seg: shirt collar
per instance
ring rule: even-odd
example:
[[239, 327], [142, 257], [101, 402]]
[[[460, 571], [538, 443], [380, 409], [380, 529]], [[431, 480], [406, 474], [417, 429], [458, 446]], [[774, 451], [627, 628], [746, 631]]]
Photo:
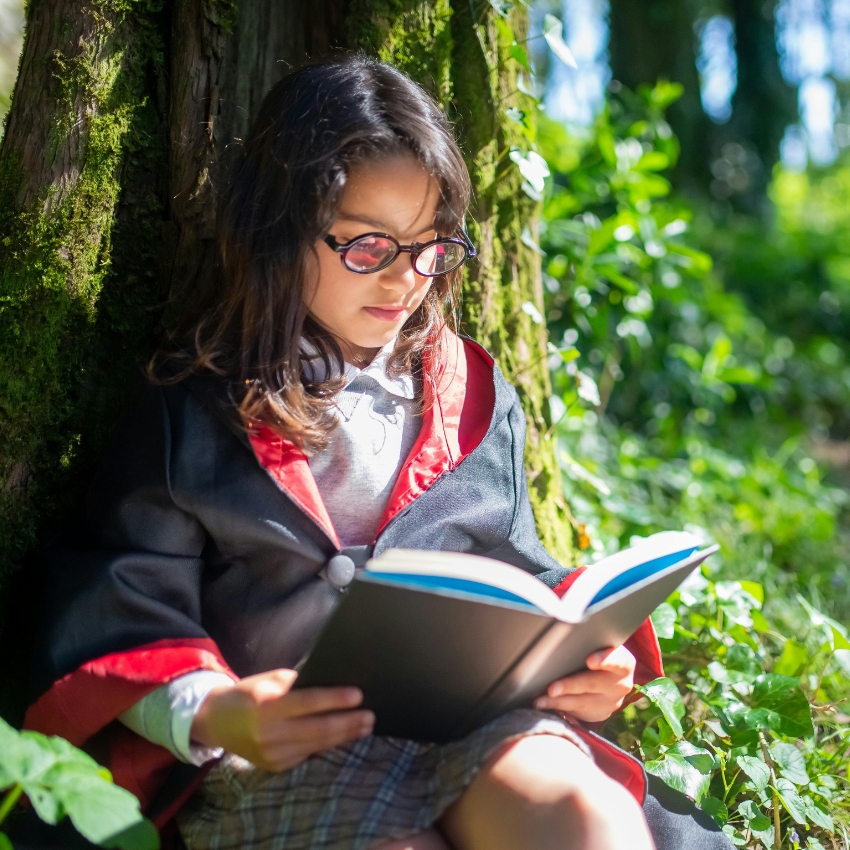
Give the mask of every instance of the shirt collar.
[[[413, 376], [404, 374], [391, 378], [387, 373], [387, 365], [396, 343], [396, 337], [381, 348], [371, 363], [362, 369], [346, 362], [344, 366], [345, 388], [349, 387], [355, 380], [362, 376], [371, 378], [384, 389], [394, 395], [407, 399], [414, 399], [416, 394]], [[300, 343], [302, 353], [307, 355], [302, 362], [302, 366], [308, 378], [315, 381], [325, 380], [324, 365], [315, 347], [303, 337]], [[336, 370], [336, 364], [332, 364], [332, 369]]]

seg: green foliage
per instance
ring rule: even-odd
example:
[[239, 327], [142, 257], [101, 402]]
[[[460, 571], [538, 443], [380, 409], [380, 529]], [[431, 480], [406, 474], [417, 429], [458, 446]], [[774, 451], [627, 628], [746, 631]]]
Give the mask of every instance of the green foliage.
[[[843, 402], [843, 389], [834, 385], [845, 360], [841, 345], [827, 351], [828, 364], [810, 342], [812, 312], [784, 308], [780, 291], [766, 306], [755, 272], [779, 257], [783, 268], [842, 267], [840, 238], [816, 246], [810, 237], [823, 179], [778, 173], [771, 193], [779, 207], [775, 229], [743, 226], [732, 236], [705, 211], [671, 197], [666, 175], [680, 152], [663, 112], [679, 91], [663, 82], [657, 88], [611, 95], [606, 109], [585, 137], [576, 137], [554, 122], [541, 121], [538, 144], [550, 167], [541, 240], [553, 384], [552, 413], [565, 490], [585, 543], [596, 557], [660, 529], [686, 527], [722, 544], [722, 557], [709, 564], [654, 614], [669, 677], [640, 688], [644, 698], [609, 723], [606, 732], [647, 761], [647, 769], [699, 802], [737, 843], [751, 848], [812, 846], [850, 825], [850, 780], [846, 763], [850, 737], [850, 645], [841, 619], [850, 619], [850, 575], [847, 568], [847, 494], [813, 458], [812, 427]], [[802, 195], [810, 200], [809, 213], [792, 215]], [[818, 286], [810, 284], [809, 301], [818, 304]], [[834, 203], [833, 220], [845, 212]]]
[[[26, 794], [37, 814], [45, 822], [53, 825], [67, 815], [78, 831], [90, 841], [104, 847], [125, 850], [159, 850], [159, 840], [155, 826], [141, 815], [138, 800], [127, 791], [114, 785], [110, 774], [87, 755], [60, 738], [46, 736], [33, 732], [17, 732], [0, 719], [0, 791], [6, 792], [0, 806], [0, 826], [22, 794]], [[11, 846], [7, 836], [0, 832], [0, 848]]]
[[834, 710], [846, 697], [850, 680], [850, 654], [845, 629], [809, 606], [799, 605], [765, 618], [762, 587], [752, 582], [717, 581], [709, 568], [691, 578], [655, 615], [670, 678], [659, 679], [639, 689], [648, 701], [627, 707], [623, 715], [609, 723], [608, 732], [646, 760], [646, 769], [693, 798], [721, 825], [735, 843], [755, 847], [793, 847], [792, 835], [831, 833], [850, 819], [850, 785], [845, 754], [850, 742], [847, 719]]

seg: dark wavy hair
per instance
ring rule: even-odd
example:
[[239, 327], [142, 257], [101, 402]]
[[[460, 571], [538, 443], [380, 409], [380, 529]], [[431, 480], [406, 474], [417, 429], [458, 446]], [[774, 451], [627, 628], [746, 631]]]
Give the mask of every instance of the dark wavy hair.
[[[171, 380], [179, 380], [193, 373], [212, 372], [229, 380], [235, 404], [244, 421], [262, 421], [309, 454], [323, 449], [335, 424], [332, 396], [341, 386], [341, 379], [315, 383], [304, 376], [299, 345], [303, 336], [318, 350], [327, 374], [342, 375], [343, 355], [335, 339], [309, 316], [303, 300], [308, 256], [333, 225], [350, 170], [360, 163], [404, 152], [417, 157], [441, 189], [435, 230], [442, 235], [458, 235], [471, 196], [468, 172], [448, 122], [433, 98], [399, 70], [359, 54], [306, 64], [276, 83], [263, 101], [223, 201], [218, 220], [218, 265], [206, 305], [185, 317], [152, 362], [150, 373], [162, 375], [162, 361], [171, 361]], [[440, 333], [452, 316], [460, 271], [434, 279], [425, 299], [403, 327], [387, 367], [394, 374], [418, 372], [433, 385], [435, 378], [422, 364], [439, 362]]]

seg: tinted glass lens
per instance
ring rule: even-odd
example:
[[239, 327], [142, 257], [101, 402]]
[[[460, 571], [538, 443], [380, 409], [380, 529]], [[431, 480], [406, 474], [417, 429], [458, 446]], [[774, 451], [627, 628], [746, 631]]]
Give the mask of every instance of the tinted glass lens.
[[346, 267], [355, 272], [361, 272], [374, 271], [384, 267], [393, 261], [398, 251], [397, 245], [390, 240], [383, 237], [367, 236], [352, 243], [343, 256]]
[[458, 267], [466, 259], [466, 249], [462, 244], [446, 241], [431, 245], [418, 255], [415, 264], [416, 271], [420, 274], [428, 276], [435, 276], [447, 273]]

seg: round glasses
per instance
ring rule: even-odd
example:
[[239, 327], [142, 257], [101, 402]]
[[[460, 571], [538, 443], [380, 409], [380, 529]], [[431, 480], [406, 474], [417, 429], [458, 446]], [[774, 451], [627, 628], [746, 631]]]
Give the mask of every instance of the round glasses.
[[340, 254], [342, 263], [347, 270], [359, 274], [367, 274], [377, 272], [387, 267], [402, 253], [411, 253], [413, 267], [417, 274], [426, 277], [435, 277], [449, 273], [464, 263], [468, 257], [473, 257], [477, 254], [470, 240], [457, 238], [440, 238], [424, 243], [413, 243], [409, 245], [402, 245], [390, 235], [381, 233], [367, 233], [341, 244], [330, 234], [324, 240], [332, 249]]

